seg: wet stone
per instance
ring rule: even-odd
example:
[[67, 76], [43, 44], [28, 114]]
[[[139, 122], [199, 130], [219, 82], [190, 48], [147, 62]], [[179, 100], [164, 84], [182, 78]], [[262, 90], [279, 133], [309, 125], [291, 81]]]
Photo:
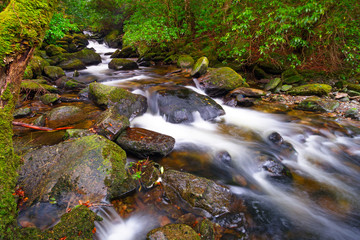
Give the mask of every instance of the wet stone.
[[172, 224], [162, 227], [154, 229], [147, 234], [147, 240], [199, 240], [201, 239], [199, 235], [189, 226], [184, 224]]
[[159, 133], [144, 129], [140, 128], [128, 128], [122, 132], [118, 138], [116, 139], [116, 143], [120, 145], [124, 150], [133, 154], [141, 158], [145, 158], [149, 156], [165, 156], [169, 154], [173, 148], [175, 144], [175, 139], [170, 136], [164, 135]]
[[27, 107], [25, 108], [20, 108], [15, 110], [13, 114], [13, 117], [16, 118], [20, 118], [28, 116], [32, 114], [32, 112], [31, 108]]

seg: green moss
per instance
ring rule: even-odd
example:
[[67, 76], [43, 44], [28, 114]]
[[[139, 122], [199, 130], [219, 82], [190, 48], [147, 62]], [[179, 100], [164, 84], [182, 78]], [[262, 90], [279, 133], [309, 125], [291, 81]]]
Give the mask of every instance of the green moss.
[[223, 88], [230, 91], [239, 87], [249, 87], [249, 86], [242, 77], [242, 76], [237, 73], [232, 69], [228, 67], [221, 67], [223, 68], [209, 69], [209, 78], [206, 78], [206, 75], [204, 80], [212, 85], [217, 86], [223, 86]]
[[205, 74], [207, 71], [209, 63], [209, 61], [206, 57], [202, 57], [198, 59], [193, 68], [191, 72], [191, 76], [198, 77]]
[[333, 88], [329, 85], [325, 84], [306, 84], [308, 85], [303, 85], [298, 87], [292, 88], [288, 93], [292, 95], [305, 95], [303, 96], [311, 95], [315, 95], [319, 96], [328, 95], [332, 89]]
[[37, 81], [31, 80], [25, 80], [21, 82], [21, 91], [29, 93], [30, 92], [42, 93], [49, 92], [54, 92], [54, 93], [58, 92], [58, 89], [55, 87], [46, 84], [35, 82]]
[[32, 79], [33, 77], [33, 72], [30, 66], [26, 66], [28, 67], [26, 68], [23, 76], [23, 79]]
[[179, 57], [177, 61], [177, 65], [178, 67], [188, 69], [193, 67], [194, 63], [194, 59], [189, 55], [183, 55], [179, 56]]
[[128, 59], [118, 58], [113, 58], [109, 64], [108, 65], [110, 69], [119, 70], [128, 70], [137, 69], [138, 67], [137, 63], [133, 61]]
[[31, 69], [33, 73], [33, 77], [39, 77], [41, 76], [44, 69], [44, 67], [48, 66], [50, 65], [48, 61], [39, 56], [33, 56], [33, 57], [30, 61], [28, 65]]
[[58, 99], [59, 101], [60, 96], [57, 94], [44, 94], [46, 95], [42, 95], [40, 98], [40, 99], [44, 104], [48, 104], [56, 102]]
[[5, 10], [0, 13], [0, 66], [4, 66], [6, 63], [5, 56], [20, 54], [30, 47], [34, 47], [42, 41], [46, 30], [54, 12], [54, 8], [57, 4], [59, 0], [41, 0], [37, 1], [23, 0], [16, 0], [18, 1], [13, 1], [7, 6]]

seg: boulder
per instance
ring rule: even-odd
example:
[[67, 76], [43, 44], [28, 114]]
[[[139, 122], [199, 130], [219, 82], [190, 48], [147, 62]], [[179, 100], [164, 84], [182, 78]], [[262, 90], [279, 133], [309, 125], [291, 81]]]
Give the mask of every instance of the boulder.
[[75, 44], [77, 50], [80, 50], [86, 47], [89, 43], [89, 42], [85, 34], [81, 33], [75, 33], [74, 35], [73, 33], [73, 38], [71, 42], [69, 42]]
[[86, 87], [86, 85], [75, 80], [71, 78], [65, 76], [60, 78], [55, 82], [55, 83], [58, 88], [73, 90], [81, 89]]
[[121, 48], [122, 46], [122, 38], [119, 30], [114, 30], [105, 36], [104, 41], [108, 47], [109, 46], [111, 48]]
[[253, 70], [255, 78], [258, 79], [269, 79], [270, 77], [270, 75], [268, 74], [263, 70], [257, 66], [255, 66]]
[[42, 94], [48, 92], [57, 93], [58, 91], [58, 89], [56, 87], [45, 84], [36, 80], [23, 80], [21, 83], [21, 92], [28, 93]]
[[356, 108], [351, 108], [346, 111], [344, 116], [348, 118], [351, 118], [357, 120], [360, 118], [359, 110]]
[[92, 131], [85, 129], [67, 129], [63, 137], [64, 140], [74, 139], [81, 138], [87, 136], [96, 135], [94, 134], [97, 134]]
[[32, 112], [31, 108], [27, 107], [23, 108], [20, 108], [15, 110], [13, 114], [13, 117], [16, 118], [22, 118], [28, 116], [32, 114]]
[[136, 50], [135, 48], [128, 46], [126, 47], [125, 47], [120, 50], [119, 49], [114, 52], [111, 56], [111, 58], [135, 58], [139, 57], [139, 55]]
[[201, 240], [200, 236], [189, 226], [184, 224], [170, 224], [165, 226], [154, 229], [147, 234], [147, 240]]
[[186, 69], [192, 69], [194, 64], [194, 59], [189, 55], [183, 55], [179, 56], [179, 57], [177, 61], [177, 65], [179, 68]]
[[280, 85], [282, 81], [281, 78], [276, 78], [272, 79], [265, 85], [264, 90], [268, 91], [270, 90], [274, 90]]
[[117, 87], [109, 86], [102, 84], [94, 82], [89, 85], [89, 98], [101, 107], [106, 107], [115, 106], [115, 107], [120, 115], [124, 115], [130, 119], [132, 119], [136, 116], [141, 115], [145, 113], [147, 109], [147, 100], [144, 96], [131, 93], [124, 89]]
[[186, 204], [185, 208], [200, 209], [200, 214], [206, 217], [217, 216], [230, 212], [232, 208], [231, 204], [233, 200], [233, 196], [229, 189], [223, 186], [216, 184], [214, 181], [187, 173], [173, 170], [169, 170], [162, 175], [163, 185], [166, 195], [172, 203], [177, 203], [179, 196], [184, 200]]
[[97, 121], [94, 125], [93, 127], [96, 132], [100, 135], [104, 136], [110, 140], [115, 140], [120, 133], [124, 130], [130, 126], [130, 124], [129, 120], [126, 116], [120, 115], [117, 111], [114, 106], [112, 106], [103, 112], [99, 117]]
[[207, 71], [209, 63], [209, 61], [206, 57], [202, 57], [200, 58], [199, 58], [193, 67], [191, 72], [191, 76], [197, 78], [205, 74]]
[[55, 102], [59, 100], [60, 99], [60, 95], [56, 94], [45, 94], [41, 96], [40, 95], [40, 100], [43, 104], [47, 105]]
[[59, 67], [53, 66], [45, 66], [44, 68], [44, 72], [45, 76], [49, 77], [50, 79], [54, 81], [60, 78], [61, 77], [65, 76], [65, 73], [63, 69]]
[[223, 67], [221, 68], [209, 69], [205, 75], [198, 79], [201, 88], [204, 89], [207, 94], [212, 97], [217, 97], [225, 95], [231, 91], [239, 87], [250, 87], [241, 76], [232, 69], [228, 67]]
[[261, 97], [266, 95], [266, 93], [262, 90], [253, 88], [239, 87], [230, 92], [227, 96], [228, 97], [233, 97], [239, 95], [239, 94], [245, 96], [243, 97], [261, 98]]
[[288, 84], [292, 84], [302, 82], [304, 79], [304, 77], [298, 73], [299, 72], [295, 69], [289, 69], [285, 71], [281, 74], [281, 77], [284, 83]]
[[46, 54], [50, 57], [58, 55], [60, 55], [66, 52], [66, 50], [58, 46], [51, 44], [45, 47]]
[[68, 60], [74, 59], [78, 59], [86, 65], [94, 65], [98, 64], [102, 62], [101, 57], [100, 55], [93, 50], [91, 49], [87, 49], [87, 48], [80, 51], [74, 53], [64, 54], [64, 58]]
[[138, 69], [138, 66], [136, 62], [128, 59], [118, 58], [113, 58], [108, 65], [109, 68], [115, 70], [131, 70]]
[[28, 65], [25, 70], [23, 77], [23, 79], [32, 79], [34, 75], [32, 70], [30, 66]]
[[261, 168], [267, 172], [268, 176], [269, 177], [273, 179], [282, 181], [282, 182], [286, 183], [292, 180], [292, 175], [289, 169], [282, 163], [279, 160], [271, 158], [267, 158], [265, 162], [262, 163]]
[[325, 99], [324, 99], [314, 96], [307, 98], [298, 104], [297, 108], [303, 110], [307, 111], [324, 112], [332, 112], [337, 108], [340, 106], [339, 102], [335, 100]]
[[221, 115], [224, 115], [225, 113], [222, 107], [209, 97], [202, 95], [191, 90], [191, 89], [179, 86], [169, 87], [163, 87], [159, 86], [157, 87], [153, 87], [149, 89], [151, 101], [152, 105], [150, 106], [150, 110], [155, 113], [159, 112], [161, 116], [165, 116], [167, 121], [172, 123], [193, 122], [194, 120], [194, 113], [196, 112], [200, 113], [200, 116], [205, 120], [211, 120]]
[[85, 119], [87, 116], [83, 114], [81, 108], [74, 106], [63, 106], [52, 109], [50, 112], [47, 113], [47, 124], [50, 128], [54, 128], [62, 126], [65, 126], [79, 122]]
[[288, 91], [289, 94], [294, 95], [301, 95], [306, 96], [311, 95], [315, 95], [319, 96], [328, 95], [332, 89], [333, 88], [329, 85], [325, 84], [306, 84], [308, 85], [304, 85], [296, 87], [295, 87]]
[[280, 74], [284, 71], [283, 67], [270, 61], [263, 61], [258, 64], [259, 67], [267, 73], [272, 74]]
[[119, 146], [99, 135], [94, 135], [66, 141], [52, 146], [44, 146], [38, 149], [33, 149], [29, 151], [23, 156], [24, 164], [20, 172], [18, 182], [29, 199], [25, 204], [29, 206], [36, 202], [43, 202], [56, 201], [58, 205], [62, 205], [70, 207], [77, 205], [79, 200], [85, 201], [88, 200], [92, 203], [100, 203], [106, 196], [110, 199], [119, 197], [135, 188], [135, 183], [128, 174], [125, 168], [126, 158], [126, 154]]
[[46, 119], [44, 115], [40, 115], [40, 116], [36, 118], [33, 122], [33, 125], [39, 126], [43, 126], [41, 127], [45, 126], [46, 122]]
[[122, 147], [126, 152], [129, 152], [140, 158], [145, 158], [151, 156], [165, 156], [169, 154], [172, 150], [175, 144], [175, 139], [170, 136], [164, 135], [159, 133], [144, 129], [140, 128], [128, 128], [123, 132], [122, 132], [116, 140], [116, 143]]
[[45, 66], [49, 66], [50, 65], [48, 61], [39, 56], [33, 56], [28, 65], [31, 69], [33, 73], [33, 78], [39, 77], [41, 76]]
[[65, 70], [71, 71], [76, 70], [86, 69], [86, 67], [84, 63], [80, 60], [75, 58], [73, 59], [71, 59], [63, 61], [58, 64], [58, 66]]

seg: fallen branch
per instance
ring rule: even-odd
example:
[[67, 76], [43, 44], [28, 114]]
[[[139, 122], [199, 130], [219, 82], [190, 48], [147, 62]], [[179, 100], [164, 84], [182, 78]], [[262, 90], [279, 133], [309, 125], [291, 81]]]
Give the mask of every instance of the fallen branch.
[[74, 127], [65, 127], [53, 129], [51, 128], [44, 127], [28, 124], [20, 122], [14, 122], [14, 121], [11, 123], [15, 126], [19, 126], [28, 128], [41, 131], [55, 131], [68, 129], [72, 129]]

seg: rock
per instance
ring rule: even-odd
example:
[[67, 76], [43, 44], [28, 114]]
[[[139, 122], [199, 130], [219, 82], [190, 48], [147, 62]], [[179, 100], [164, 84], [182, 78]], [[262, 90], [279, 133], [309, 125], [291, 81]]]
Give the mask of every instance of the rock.
[[43, 70], [45, 66], [49, 66], [50, 65], [48, 61], [39, 56], [33, 56], [28, 65], [31, 69], [33, 73], [33, 78], [40, 77], [42, 74]]
[[65, 140], [81, 138], [87, 136], [95, 135], [95, 133], [89, 130], [85, 129], [67, 129], [63, 138]]
[[177, 65], [179, 68], [186, 69], [192, 69], [194, 64], [194, 59], [189, 55], [183, 55], [179, 56], [179, 57], [177, 61]]
[[258, 64], [258, 66], [262, 69], [267, 73], [272, 74], [280, 74], [285, 70], [281, 67], [283, 66], [277, 65], [269, 61], [263, 61]]
[[269, 158], [271, 159], [268, 159], [263, 163], [261, 167], [268, 173], [268, 176], [274, 179], [281, 180], [287, 182], [292, 180], [292, 175], [289, 169], [283, 164], [278, 160]]
[[49, 77], [50, 79], [54, 81], [60, 78], [61, 77], [65, 76], [65, 73], [63, 69], [59, 67], [53, 66], [45, 66], [44, 68], [44, 72], [45, 76]]
[[273, 78], [275, 79], [271, 79], [266, 85], [264, 89], [267, 91], [276, 89], [279, 85], [280, 83], [281, 85], [281, 78]]
[[352, 108], [348, 109], [345, 113], [345, 117], [346, 117], [358, 120], [360, 116], [359, 114], [359, 110], [356, 108]]
[[205, 219], [201, 221], [201, 222], [197, 224], [196, 228], [198, 233], [200, 234], [201, 238], [201, 239], [208, 240], [215, 240], [215, 224], [208, 219], [206, 217]]
[[86, 69], [86, 67], [84, 63], [81, 60], [77, 59], [68, 59], [70, 60], [66, 60], [59, 63], [58, 66], [65, 70], [74, 71], [72, 70], [77, 70]]
[[55, 83], [58, 88], [74, 90], [79, 89], [85, 88], [86, 86], [86, 85], [75, 80], [71, 78], [65, 76], [63, 77], [58, 79]]
[[263, 90], [252, 88], [243, 87], [239, 87], [231, 91], [227, 96], [228, 97], [232, 97], [236, 96], [240, 94], [244, 96], [244, 97], [261, 98], [261, 97], [266, 95], [266, 94]]
[[191, 76], [197, 78], [205, 74], [207, 71], [209, 63], [209, 61], [206, 57], [202, 57], [198, 59], [193, 67], [191, 72]]
[[296, 69], [292, 69], [292, 68], [283, 72], [281, 76], [284, 83], [288, 84], [292, 84], [302, 82], [304, 79], [304, 77], [297, 72]]
[[269, 79], [270, 77], [270, 75], [268, 74], [263, 70], [257, 66], [255, 66], [253, 70], [254, 74], [256, 79]]
[[124, 150], [131, 153], [140, 158], [145, 158], [151, 156], [165, 156], [169, 154], [172, 150], [175, 144], [175, 139], [169, 136], [148, 130], [140, 128], [128, 128], [123, 132], [122, 132], [116, 140], [116, 143], [120, 145]]
[[106, 107], [115, 106], [115, 107], [120, 115], [124, 115], [130, 119], [132, 119], [136, 116], [142, 115], [146, 112], [147, 108], [147, 100], [144, 96], [131, 93], [124, 89], [117, 87], [109, 86], [95, 82], [89, 85], [89, 98], [101, 107]]
[[32, 112], [31, 108], [27, 107], [23, 108], [20, 108], [15, 110], [13, 114], [13, 117], [16, 118], [22, 118], [28, 116], [32, 114]]
[[167, 88], [159, 86], [160, 87], [153, 87], [149, 89], [152, 106], [151, 104], [150, 108], [152, 112], [159, 112], [160, 115], [165, 116], [167, 121], [172, 123], [193, 122], [194, 118], [193, 113], [198, 111], [203, 120], [211, 120], [221, 115], [225, 114], [223, 108], [212, 99], [200, 94], [193, 91], [188, 88], [177, 86], [171, 88], [167, 87]]
[[32, 70], [30, 66], [28, 65], [25, 70], [23, 77], [23, 79], [32, 79], [34, 75]]
[[40, 99], [43, 104], [47, 105], [51, 103], [53, 103], [59, 100], [60, 99], [60, 95], [56, 94], [45, 94], [41, 96]]
[[78, 52], [80, 50], [82, 49], [88, 45], [89, 43], [89, 42], [85, 34], [81, 33], [76, 33], [74, 34], [73, 35], [73, 41], [72, 39], [71, 43], [74, 43]]
[[21, 83], [21, 92], [28, 93], [42, 94], [48, 92], [57, 93], [58, 91], [59, 90], [55, 87], [51, 86], [47, 84], [39, 83], [38, 81], [34, 80], [23, 80]]
[[111, 58], [135, 58], [139, 57], [139, 54], [137, 52], [135, 48], [128, 46], [126, 47], [125, 47], [120, 50], [116, 50], [111, 56]]
[[237, 88], [242, 87], [250, 87], [241, 76], [232, 69], [228, 67], [221, 67], [223, 68], [209, 69], [205, 75], [198, 79], [201, 88], [204, 89], [207, 94], [212, 97], [217, 97], [225, 95], [231, 91]]
[[360, 84], [347, 83], [346, 86], [348, 90], [352, 90], [358, 92], [360, 92]]
[[281, 91], [286, 92], [290, 90], [290, 88], [291, 90], [293, 86], [291, 85], [282, 85], [281, 90]]
[[246, 107], [250, 107], [254, 105], [256, 100], [255, 98], [250, 98], [242, 96], [244, 95], [238, 94], [236, 98], [237, 104], [239, 106]]
[[74, 106], [62, 106], [53, 109], [48, 113], [47, 114], [47, 125], [51, 128], [53, 128], [63, 126], [67, 126], [67, 125], [82, 121], [83, 120], [87, 117], [86, 115], [82, 114], [82, 110], [78, 107]]
[[110, 199], [119, 197], [135, 188], [135, 183], [128, 174], [125, 168], [126, 158], [126, 154], [119, 146], [99, 135], [94, 135], [71, 140], [51, 146], [46, 146], [28, 151], [23, 157], [24, 163], [19, 175], [19, 182], [28, 198], [29, 198], [25, 205], [30, 206], [36, 201], [42, 202], [55, 201], [60, 205], [71, 207], [78, 204], [78, 200], [84, 201], [88, 200], [92, 203], [99, 203], [106, 197]]
[[319, 96], [328, 95], [332, 89], [330, 85], [324, 84], [306, 84], [308, 85], [303, 85], [298, 87], [292, 88], [288, 93], [292, 95], [301, 95], [306, 96], [311, 95], [315, 95]]
[[119, 30], [114, 30], [109, 33], [109, 34], [105, 36], [104, 41], [108, 47], [109, 46], [111, 48], [121, 48], [122, 46], [122, 38]]
[[147, 240], [199, 240], [201, 239], [199, 235], [189, 226], [184, 224], [170, 224], [163, 227], [161, 227], [154, 229], [147, 234]]
[[360, 92], [352, 90], [348, 90], [348, 92], [347, 92], [349, 96], [360, 96]]
[[64, 58], [67, 60], [79, 59], [84, 65], [94, 65], [98, 64], [102, 62], [101, 57], [100, 55], [93, 50], [91, 49], [84, 49], [80, 51], [74, 53], [64, 54]]
[[41, 127], [45, 126], [46, 120], [45, 116], [43, 115], [41, 115], [35, 119], [33, 123], [34, 125], [39, 126], [43, 126]]
[[76, 69], [73, 74], [73, 77], [79, 77], [80, 75], [80, 74]]
[[46, 54], [50, 57], [58, 55], [60, 55], [66, 52], [66, 50], [58, 46], [51, 44], [45, 47]]
[[278, 155], [281, 160], [285, 159], [286, 160], [297, 160], [297, 155], [298, 155], [295, 149], [292, 145], [292, 144], [284, 140], [280, 134], [276, 132], [273, 132], [268, 136], [268, 140], [273, 144], [271, 144], [274, 149], [273, 151]]
[[96, 132], [112, 141], [116, 139], [121, 132], [130, 126], [130, 124], [129, 120], [126, 116], [120, 115], [117, 111], [113, 105], [100, 115], [97, 121], [94, 125], [93, 127]]
[[136, 62], [131, 60], [119, 58], [113, 58], [108, 65], [109, 68], [115, 70], [131, 70], [138, 69], [138, 66]]
[[231, 204], [233, 199], [232, 193], [225, 187], [221, 186], [210, 180], [187, 173], [173, 170], [169, 170], [164, 173], [162, 177], [163, 181], [163, 185], [166, 195], [172, 203], [177, 203], [179, 196], [186, 202], [187, 207], [200, 210], [200, 214], [206, 217], [222, 215], [231, 211]]
[[318, 97], [312, 96], [314, 97], [309, 97], [307, 98], [301, 102], [299, 104], [297, 108], [302, 110], [320, 112], [333, 112], [338, 106], [339, 108], [339, 102], [335, 100], [322, 99]]

